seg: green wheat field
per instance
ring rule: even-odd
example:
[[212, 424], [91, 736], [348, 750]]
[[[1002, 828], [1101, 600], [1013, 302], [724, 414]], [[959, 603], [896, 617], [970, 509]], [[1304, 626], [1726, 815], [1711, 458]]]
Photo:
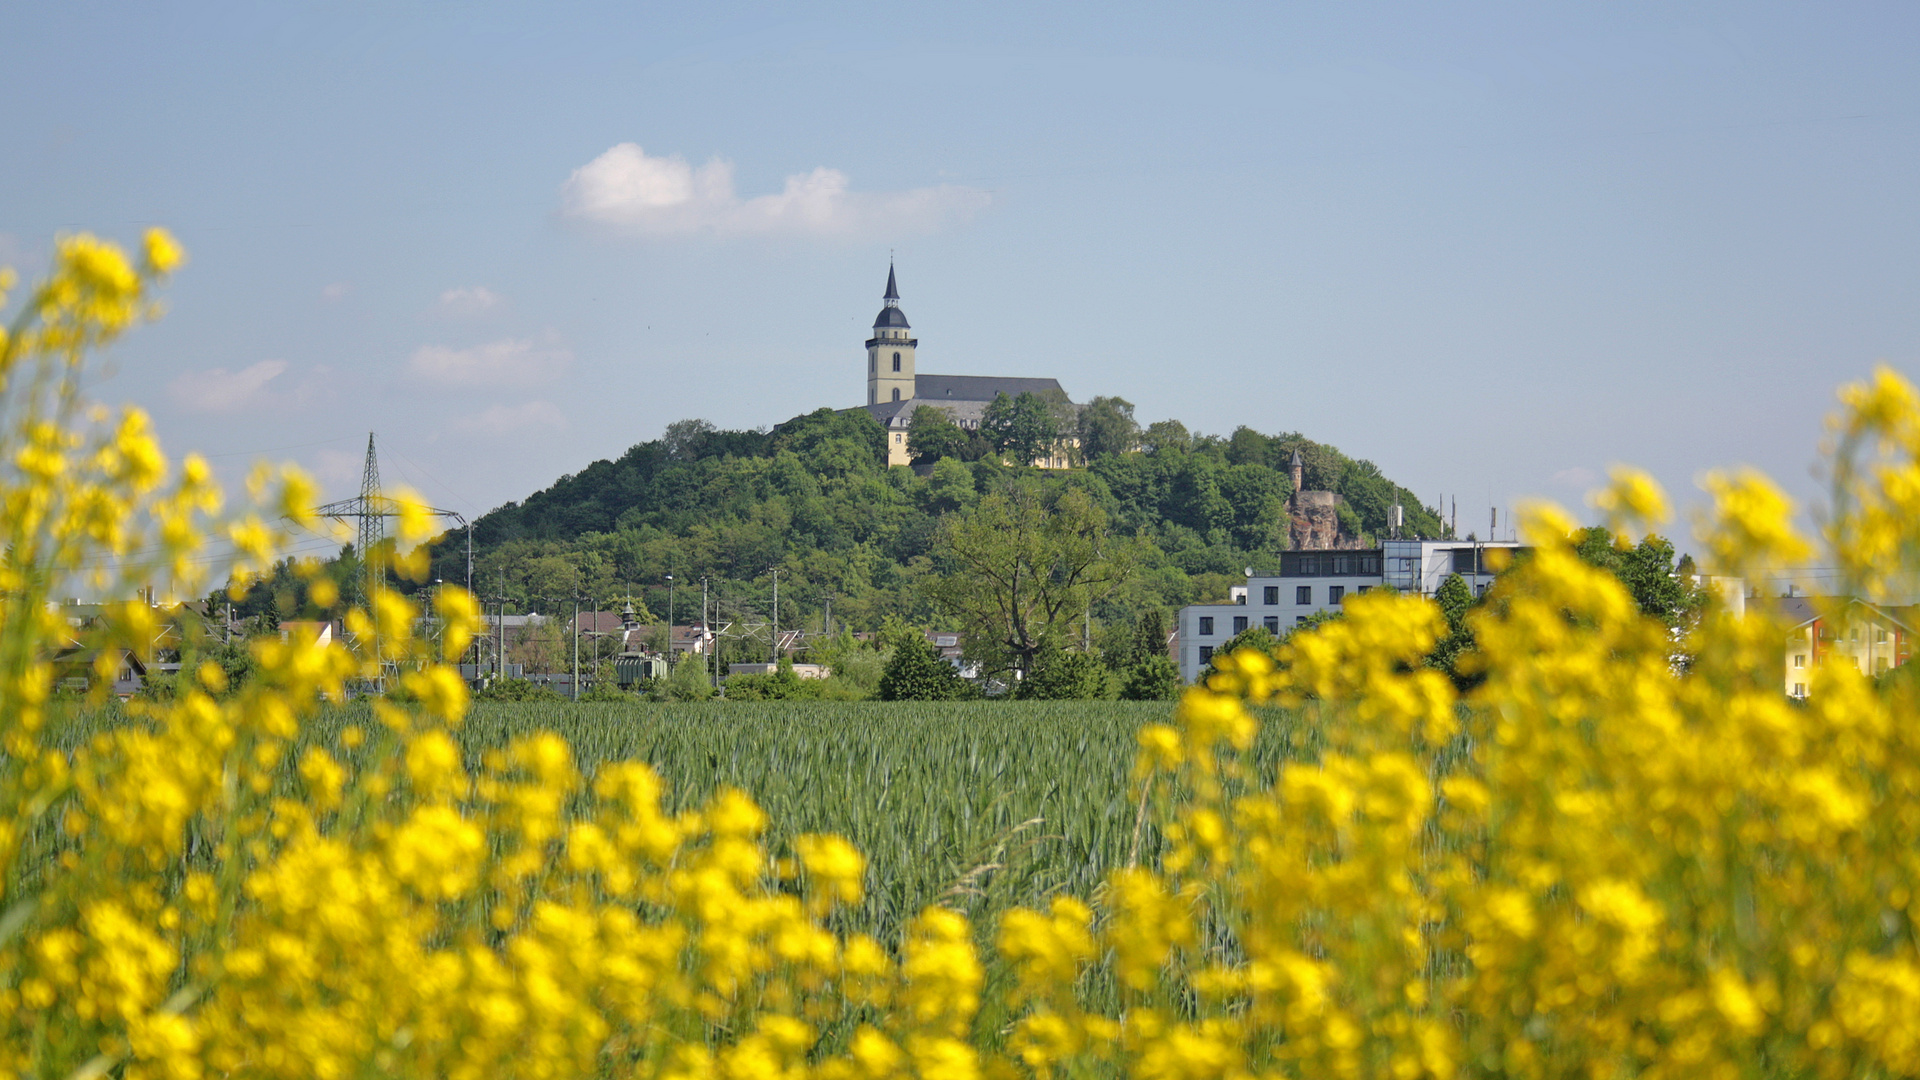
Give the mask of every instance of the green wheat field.
[[[1009, 906], [1043, 906], [1055, 892], [1091, 897], [1109, 872], [1136, 859], [1151, 866], [1158, 856], [1158, 836], [1139, 822], [1139, 792], [1129, 784], [1139, 727], [1173, 718], [1170, 702], [986, 702], [955, 703], [814, 702], [581, 704], [478, 702], [455, 737], [464, 745], [470, 771], [478, 771], [483, 755], [520, 735], [547, 729], [567, 739], [589, 784], [600, 763], [637, 759], [649, 763], [668, 785], [667, 805], [675, 811], [696, 806], [725, 785], [750, 794], [770, 816], [769, 850], [780, 855], [794, 834], [833, 831], [853, 841], [870, 859], [867, 899], [845, 915], [844, 927], [891, 940], [907, 920], [931, 902], [962, 910], [985, 932]], [[1304, 725], [1288, 712], [1267, 711], [1255, 752], [1257, 785], [1270, 781], [1282, 760], [1311, 749]], [[341, 753], [340, 730], [350, 724], [377, 731], [369, 706], [330, 708], [309, 724], [282, 769], [288, 790], [298, 785], [291, 764], [309, 741]], [[60, 741], [75, 748], [106, 724], [122, 722], [117, 710], [78, 714], [65, 721]]]

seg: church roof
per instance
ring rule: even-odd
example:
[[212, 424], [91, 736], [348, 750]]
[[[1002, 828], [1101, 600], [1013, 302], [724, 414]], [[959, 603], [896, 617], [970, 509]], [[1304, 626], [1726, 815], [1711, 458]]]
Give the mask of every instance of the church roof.
[[886, 290], [883, 299], [898, 300], [899, 296], [896, 285], [894, 269], [890, 263], [888, 280]]
[[896, 306], [890, 305], [882, 308], [873, 325], [874, 329], [909, 329], [910, 325], [902, 310]]
[[1064, 391], [1055, 378], [1032, 378], [917, 374], [915, 381], [915, 398], [927, 402], [962, 401], [993, 401], [1001, 392], [1015, 398], [1023, 393], [1045, 394]]

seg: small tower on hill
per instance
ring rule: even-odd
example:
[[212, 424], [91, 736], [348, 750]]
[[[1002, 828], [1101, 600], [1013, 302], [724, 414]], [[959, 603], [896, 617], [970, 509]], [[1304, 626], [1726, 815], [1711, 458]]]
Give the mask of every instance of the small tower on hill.
[[910, 399], [915, 396], [915, 351], [918, 341], [910, 336], [911, 327], [899, 304], [899, 297], [893, 268], [890, 264], [883, 306], [873, 325], [872, 337], [866, 342], [869, 363], [868, 378], [868, 406]]

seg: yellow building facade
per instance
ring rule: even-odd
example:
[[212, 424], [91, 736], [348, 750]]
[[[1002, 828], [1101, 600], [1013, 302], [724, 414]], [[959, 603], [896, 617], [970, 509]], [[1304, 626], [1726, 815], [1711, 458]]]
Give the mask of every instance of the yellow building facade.
[[1838, 663], [1848, 664], [1869, 677], [1881, 676], [1909, 661], [1913, 635], [1905, 619], [1884, 608], [1858, 600], [1849, 600], [1836, 610], [1820, 606], [1812, 597], [1781, 597], [1780, 613], [1789, 626], [1783, 660], [1783, 688], [1789, 697], [1807, 698], [1814, 671], [1824, 665]]

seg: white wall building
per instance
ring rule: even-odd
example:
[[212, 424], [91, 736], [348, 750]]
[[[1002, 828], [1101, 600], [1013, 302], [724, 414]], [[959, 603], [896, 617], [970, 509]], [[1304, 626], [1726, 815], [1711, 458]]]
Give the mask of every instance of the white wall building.
[[1231, 588], [1229, 603], [1191, 605], [1180, 610], [1177, 626], [1177, 654], [1183, 679], [1191, 683], [1206, 668], [1214, 650], [1239, 633], [1258, 625], [1279, 636], [1317, 612], [1338, 610], [1347, 598], [1383, 584], [1402, 592], [1432, 596], [1450, 575], [1458, 572], [1478, 597], [1492, 582], [1495, 574], [1487, 554], [1491, 549], [1518, 550], [1519, 544], [1510, 541], [1406, 540], [1385, 542], [1381, 548], [1284, 552], [1279, 576], [1249, 576], [1247, 584]]

